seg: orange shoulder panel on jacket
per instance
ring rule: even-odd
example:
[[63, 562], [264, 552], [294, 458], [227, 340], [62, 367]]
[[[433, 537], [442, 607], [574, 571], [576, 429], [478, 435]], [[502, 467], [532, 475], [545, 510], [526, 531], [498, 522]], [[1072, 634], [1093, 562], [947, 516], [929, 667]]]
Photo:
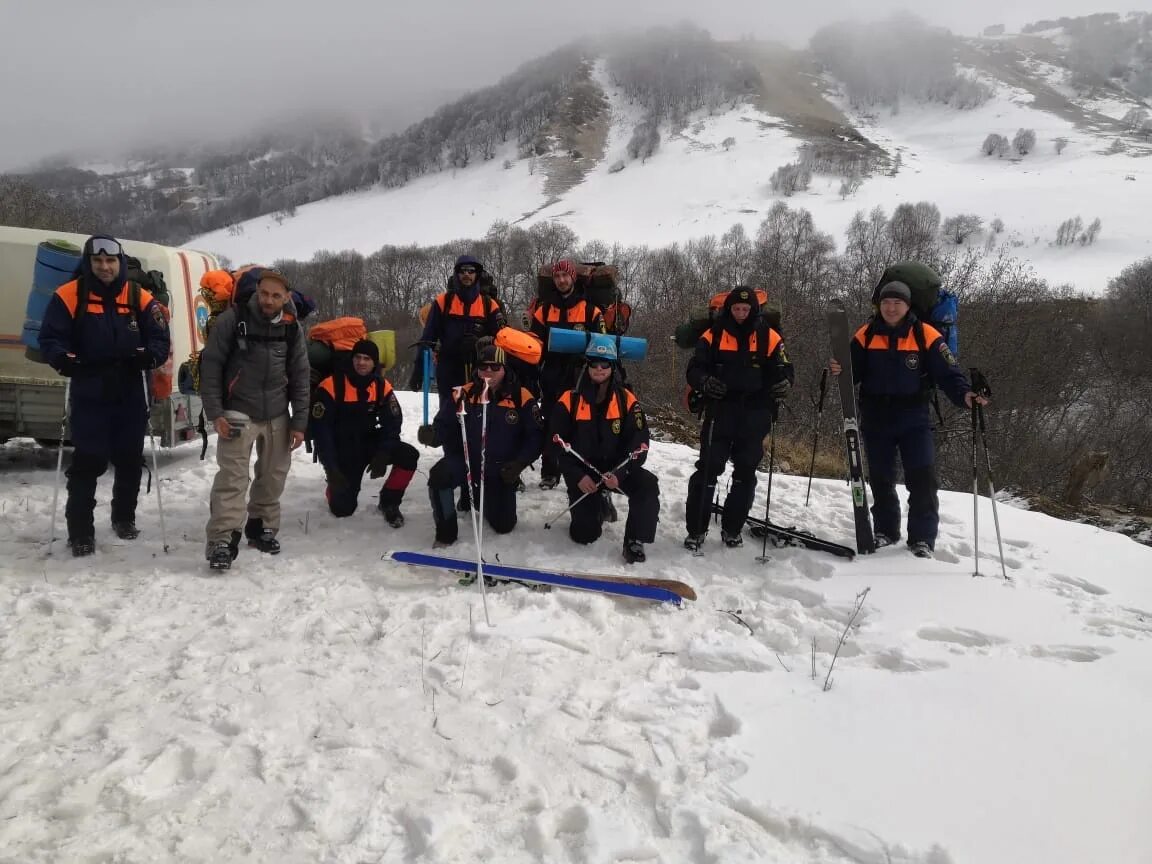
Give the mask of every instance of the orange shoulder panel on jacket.
[[329, 394], [335, 400], [335, 393], [334, 380], [332, 376], [328, 376], [320, 382], [320, 383], [317, 387], [318, 390], [322, 390]]
[[70, 316], [75, 317], [78, 300], [79, 285], [78, 280], [72, 280], [59, 287], [55, 292], [65, 304]]

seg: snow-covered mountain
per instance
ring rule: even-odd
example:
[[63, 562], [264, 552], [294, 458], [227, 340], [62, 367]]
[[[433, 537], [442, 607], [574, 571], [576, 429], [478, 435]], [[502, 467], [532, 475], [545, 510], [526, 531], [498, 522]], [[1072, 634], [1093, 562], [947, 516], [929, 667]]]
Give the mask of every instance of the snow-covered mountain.
[[[354, 249], [367, 254], [386, 244], [433, 244], [464, 237], [481, 237], [496, 220], [527, 223], [551, 219], [572, 227], [582, 240], [661, 245], [724, 232], [738, 222], [753, 232], [780, 195], [770, 190], [769, 179], [776, 167], [795, 160], [800, 146], [814, 141], [860, 148], [892, 166], [874, 170], [851, 196], [840, 197], [841, 176], [816, 173], [809, 188], [785, 199], [812, 212], [818, 228], [841, 238], [854, 213], [921, 201], [935, 202], [944, 217], [974, 213], [985, 227], [964, 242], [996, 249], [1006, 245], [1012, 255], [1028, 260], [1045, 279], [1097, 293], [1125, 266], [1152, 253], [1152, 240], [1143, 228], [1145, 188], [1152, 185], [1152, 144], [1122, 122], [1144, 103], [1115, 86], [1079, 87], [1072, 73], [1036, 47], [1044, 40], [1034, 35], [1019, 44], [1002, 38], [963, 43], [961, 71], [994, 88], [994, 96], [979, 107], [961, 110], [938, 103], [909, 102], [865, 112], [852, 110], [832, 79], [813, 75], [799, 55], [773, 46], [739, 46], [761, 66], [763, 93], [729, 110], [697, 112], [676, 130], [664, 126], [661, 147], [646, 160], [629, 159], [626, 147], [644, 110], [613, 83], [601, 61], [591, 75], [609, 101], [599, 148], [568, 159], [566, 182], [556, 182], [558, 155], [518, 160], [512, 144], [489, 160], [417, 178], [404, 186], [343, 195], [300, 207], [291, 218], [267, 216], [195, 238], [189, 245], [228, 255], [233, 260], [307, 259], [318, 250]], [[1011, 139], [1019, 128], [1034, 130], [1037, 144], [1028, 155], [985, 156], [980, 145], [993, 131]], [[1085, 227], [1098, 217], [1103, 228], [1093, 245], [1056, 246], [1059, 224], [1078, 216]]]
[[[299, 450], [286, 492], [280, 557], [243, 550], [232, 572], [211, 576], [202, 557], [212, 464], [191, 444], [159, 456], [170, 554], [163, 554], [155, 497], [141, 499], [139, 541], [123, 545], [104, 530], [111, 482], [99, 488], [98, 554], [87, 560], [45, 556], [56, 454], [13, 440], [0, 453], [0, 861], [361, 862], [765, 862], [1138, 864], [1152, 860], [1152, 748], [1152, 550], [1120, 535], [999, 505], [1008, 582], [1000, 577], [988, 500], [980, 501], [980, 578], [973, 578], [972, 499], [943, 492], [938, 560], [923, 561], [896, 547], [852, 562], [803, 549], [772, 549], [770, 563], [757, 564], [758, 545], [728, 551], [713, 536], [702, 559], [681, 549], [683, 505], [695, 452], [681, 445], [654, 443], [649, 462], [661, 479], [662, 520], [647, 563], [626, 569], [620, 560], [622, 521], [587, 549], [570, 543], [563, 525], [543, 530], [564, 499], [528, 484], [514, 533], [484, 538], [489, 560], [687, 580], [700, 596], [682, 609], [565, 591], [539, 593], [508, 585], [489, 591], [493, 627], [485, 626], [476, 589], [458, 587], [454, 577], [379, 560], [386, 549], [429, 550], [434, 532], [423, 482], [437, 452], [421, 448], [421, 467], [404, 504], [408, 524], [394, 532], [369, 505], [345, 521], [326, 514], [321, 469]], [[845, 543], [853, 536], [849, 493], [842, 483], [817, 480], [806, 508], [803, 478], [775, 477], [771, 517]], [[413, 445], [420, 395], [400, 392]], [[838, 642], [847, 629], [827, 690], [824, 685]], [[456, 554], [472, 551], [466, 522]]]

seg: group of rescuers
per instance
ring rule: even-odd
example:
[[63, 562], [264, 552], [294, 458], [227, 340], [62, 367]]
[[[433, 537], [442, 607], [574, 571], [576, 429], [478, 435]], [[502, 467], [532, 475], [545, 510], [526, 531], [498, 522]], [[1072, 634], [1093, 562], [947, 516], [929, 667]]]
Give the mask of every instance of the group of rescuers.
[[[645, 561], [644, 545], [655, 541], [660, 504], [658, 478], [646, 468], [649, 422], [613, 351], [575, 355], [545, 351], [537, 369], [506, 355], [493, 338], [507, 323], [501, 304], [481, 292], [482, 262], [466, 254], [457, 259], [447, 290], [434, 299], [418, 346], [436, 351], [437, 415], [418, 435], [419, 443], [444, 450], [427, 474], [437, 547], [458, 540], [457, 512], [470, 509], [482, 484], [484, 521], [497, 534], [514, 530], [523, 470], [541, 459], [541, 489], [567, 486], [572, 541], [587, 545], [599, 539], [604, 522], [616, 520], [614, 496], [628, 498], [622, 555], [628, 564]], [[218, 432], [217, 469], [211, 493], [205, 557], [213, 569], [229, 569], [242, 538], [262, 553], [280, 553], [281, 498], [293, 455], [309, 430], [327, 478], [326, 499], [333, 516], [353, 514], [364, 475], [383, 479], [377, 507], [394, 529], [405, 523], [399, 507], [419, 461], [417, 448], [401, 440], [402, 411], [392, 386], [382, 375], [378, 347], [368, 339], [355, 344], [346, 365], [312, 389], [304, 331], [296, 320], [287, 278], [266, 268], [251, 299], [220, 314], [200, 358], [200, 391], [206, 418]], [[95, 552], [94, 510], [97, 479], [113, 465], [111, 528], [120, 539], [134, 540], [149, 410], [147, 372], [167, 362], [171, 348], [165, 311], [148, 291], [128, 282], [124, 247], [108, 234], [88, 238], [77, 277], [57, 290], [43, 319], [40, 343], [46, 361], [71, 380], [68, 409], [73, 453], [67, 476], [66, 518], [69, 548], [76, 557]], [[914, 320], [909, 286], [893, 281], [881, 287], [876, 317], [856, 332], [851, 348], [874, 502], [872, 510], [878, 547], [900, 539], [900, 507], [895, 488], [897, 452], [909, 492], [908, 545], [915, 554], [930, 558], [938, 529], [937, 483], [929, 412], [920, 365], [907, 356], [922, 353], [927, 375], [960, 407], [979, 400], [937, 331], [925, 323], [927, 350], [922, 352], [909, 332]], [[765, 324], [755, 290], [740, 286], [729, 292], [716, 322], [702, 333], [687, 368], [687, 384], [705, 400], [700, 457], [688, 485], [684, 547], [697, 552], [707, 536], [716, 482], [729, 461], [734, 467], [721, 518], [721, 541], [739, 547], [776, 406], [789, 394], [795, 375], [779, 333]], [[551, 328], [604, 332], [603, 315], [578, 291], [577, 266], [565, 258], [552, 266], [556, 297], [529, 310], [531, 331], [547, 347]], [[250, 482], [252, 447], [258, 455]]]

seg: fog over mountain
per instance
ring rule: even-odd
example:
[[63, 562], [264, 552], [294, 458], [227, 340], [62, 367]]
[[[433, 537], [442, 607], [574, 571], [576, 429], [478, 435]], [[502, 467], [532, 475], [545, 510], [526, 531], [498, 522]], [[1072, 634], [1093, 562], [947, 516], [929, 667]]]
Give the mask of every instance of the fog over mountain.
[[[577, 6], [550, 7], [518, 0], [496, 0], [483, 4], [447, 0], [382, 4], [361, 0], [332, 0], [323, 4], [286, 0], [270, 5], [253, 0], [147, 3], [136, 0], [106, 0], [100, 3], [29, 4], [0, 0], [0, 31], [9, 34], [0, 63], [0, 170], [16, 170], [63, 151], [84, 158], [108, 158], [137, 146], [228, 140], [266, 126], [330, 117], [362, 123], [371, 135], [396, 131], [462, 92], [494, 82], [521, 63], [576, 38], [687, 20], [709, 29], [716, 38], [754, 37], [803, 44], [817, 27], [845, 17], [881, 17], [907, 4], [893, 0], [832, 0], [818, 5], [742, 0], [703, 5], [691, 0], [588, 0]], [[960, 33], [973, 33], [992, 23], [1016, 27], [1035, 19], [1104, 11], [1105, 6], [1084, 0], [1024, 0], [1009, 10], [995, 0], [973, 0], [963, 4], [935, 2], [916, 4], [915, 14]]]

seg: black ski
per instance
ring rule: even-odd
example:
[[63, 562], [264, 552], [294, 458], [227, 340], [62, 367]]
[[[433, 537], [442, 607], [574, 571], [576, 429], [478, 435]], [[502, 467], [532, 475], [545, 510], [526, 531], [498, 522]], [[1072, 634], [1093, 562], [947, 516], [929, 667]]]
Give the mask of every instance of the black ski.
[[860, 554], [874, 553], [875, 548], [865, 484], [862, 441], [860, 435], [855, 388], [851, 357], [851, 334], [847, 314], [842, 304], [834, 302], [828, 310], [827, 317], [830, 334], [832, 356], [841, 366], [841, 374], [837, 377], [842, 405], [844, 434], [854, 515], [857, 550]]
[[[822, 551], [852, 560], [857, 554], [854, 549], [822, 539], [808, 532], [799, 530], [794, 527], [783, 527], [749, 514], [745, 521], [749, 528], [749, 534], [758, 539], [763, 539], [766, 535], [777, 547], [800, 546], [817, 551]], [[723, 507], [718, 503], [713, 503], [713, 513], [723, 516]]]

